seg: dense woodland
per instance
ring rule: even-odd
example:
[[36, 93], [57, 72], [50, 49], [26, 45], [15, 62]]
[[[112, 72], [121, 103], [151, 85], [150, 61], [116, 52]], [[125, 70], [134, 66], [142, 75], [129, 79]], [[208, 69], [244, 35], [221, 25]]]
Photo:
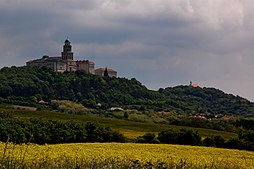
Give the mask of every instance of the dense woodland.
[[219, 115], [217, 114], [230, 115], [238, 115], [244, 117], [254, 117], [254, 103], [252, 103], [246, 99], [231, 94], [227, 94], [217, 89], [211, 88], [205, 88], [185, 86], [170, 87], [156, 91], [147, 89], [147, 88], [134, 78], [130, 79], [122, 78], [114, 78], [94, 76], [81, 71], [58, 73], [46, 68], [20, 67], [5, 67], [0, 70], [0, 103], [12, 104], [30, 106], [38, 106], [38, 101], [42, 99], [45, 101], [50, 103], [52, 99], [61, 100], [70, 100], [79, 103], [81, 103], [86, 107], [97, 109], [106, 110], [111, 107], [121, 107], [125, 109], [135, 109], [141, 111], [152, 110], [157, 112], [161, 111], [168, 112], [173, 112], [179, 114], [186, 114], [191, 115], [202, 114]]

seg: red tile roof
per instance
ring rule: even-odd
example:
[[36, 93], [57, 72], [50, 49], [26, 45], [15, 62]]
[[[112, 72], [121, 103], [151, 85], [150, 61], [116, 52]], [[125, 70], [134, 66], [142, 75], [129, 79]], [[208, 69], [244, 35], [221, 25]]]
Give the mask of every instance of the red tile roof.
[[190, 86], [195, 87], [199, 87], [199, 84], [193, 84]]
[[230, 119], [235, 117], [231, 116], [226, 115], [221, 118], [226, 119]]

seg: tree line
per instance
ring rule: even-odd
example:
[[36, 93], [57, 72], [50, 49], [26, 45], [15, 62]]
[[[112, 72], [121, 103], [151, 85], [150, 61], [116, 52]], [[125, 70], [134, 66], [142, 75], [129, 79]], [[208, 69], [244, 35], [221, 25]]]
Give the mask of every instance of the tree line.
[[[98, 124], [94, 122], [80, 123], [71, 122], [67, 121], [53, 120], [45, 120], [37, 118], [25, 119], [16, 118], [9, 114], [4, 112], [0, 112], [0, 141], [6, 142], [23, 143], [50, 144], [68, 143], [95, 142], [122, 142], [131, 141], [126, 138], [119, 132], [115, 131], [108, 127], [103, 127]], [[131, 140], [138, 143], [175, 144], [201, 146], [216, 147], [249, 150], [254, 151], [254, 130], [240, 130], [237, 138], [226, 140], [223, 137], [219, 136], [208, 137], [202, 140], [200, 134], [196, 131], [189, 130], [183, 129], [177, 130], [169, 129], [164, 131], [159, 132], [157, 137], [154, 133], [147, 133], [143, 136], [139, 137], [135, 140]]]
[[88, 122], [84, 124], [69, 122], [48, 120], [38, 119], [40, 118], [22, 119], [16, 118], [1, 111], [0, 116], [0, 141], [4, 142], [8, 141], [16, 143], [27, 143], [27, 142], [39, 144], [51, 144], [68, 143], [91, 142], [124, 142], [125, 140], [124, 136], [120, 132], [115, 131], [108, 127], [102, 127], [98, 124], [94, 122]]
[[227, 140], [220, 136], [219, 135], [210, 137], [206, 137], [206, 138], [202, 140], [200, 134], [196, 131], [189, 130], [183, 129], [177, 130], [170, 129], [160, 132], [159, 131], [158, 137], [153, 133], [147, 133], [141, 137], [137, 138], [136, 142], [141, 143], [150, 143], [177, 144], [183, 145], [204, 146], [211, 147], [226, 148], [233, 149], [248, 150], [253, 151], [254, 149], [254, 131], [252, 130], [244, 131], [240, 131], [238, 135], [238, 138], [234, 138]]

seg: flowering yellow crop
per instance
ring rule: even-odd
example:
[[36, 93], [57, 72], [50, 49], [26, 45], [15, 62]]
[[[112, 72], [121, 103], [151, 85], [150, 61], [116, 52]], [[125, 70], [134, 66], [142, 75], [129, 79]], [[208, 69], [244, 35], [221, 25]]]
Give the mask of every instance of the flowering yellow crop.
[[[74, 168], [78, 166], [82, 168], [124, 168], [123, 166], [130, 168], [149, 168], [151, 165], [155, 168], [159, 168], [163, 165], [170, 168], [234, 168], [254, 168], [254, 152], [246, 151], [213, 148], [189, 146], [155, 144], [114, 143], [82, 143], [74, 144], [42, 145], [29, 144], [31, 145], [18, 145], [2, 143], [0, 141], [0, 160], [2, 159], [2, 163], [7, 160], [18, 162], [28, 168], [29, 166], [33, 168]], [[0, 169], [2, 165], [0, 161]]]

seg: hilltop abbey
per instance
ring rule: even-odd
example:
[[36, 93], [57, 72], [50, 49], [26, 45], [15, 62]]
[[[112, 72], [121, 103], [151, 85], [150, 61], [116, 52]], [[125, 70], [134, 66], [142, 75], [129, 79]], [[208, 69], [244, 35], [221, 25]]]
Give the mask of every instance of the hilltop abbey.
[[116, 77], [117, 76], [117, 72], [116, 71], [112, 69], [102, 68], [94, 69], [95, 65], [94, 62], [87, 60], [79, 60], [75, 61], [73, 60], [73, 56], [72, 47], [70, 41], [66, 39], [63, 46], [63, 51], [61, 52], [61, 56], [50, 56], [44, 55], [42, 58], [33, 60], [26, 62], [26, 65], [29, 66], [42, 67], [44, 66], [52, 69], [57, 72], [74, 71], [81, 70], [86, 72], [87, 73], [94, 74], [99, 76], [103, 76], [105, 75], [105, 71], [107, 71], [108, 76], [112, 77]]

